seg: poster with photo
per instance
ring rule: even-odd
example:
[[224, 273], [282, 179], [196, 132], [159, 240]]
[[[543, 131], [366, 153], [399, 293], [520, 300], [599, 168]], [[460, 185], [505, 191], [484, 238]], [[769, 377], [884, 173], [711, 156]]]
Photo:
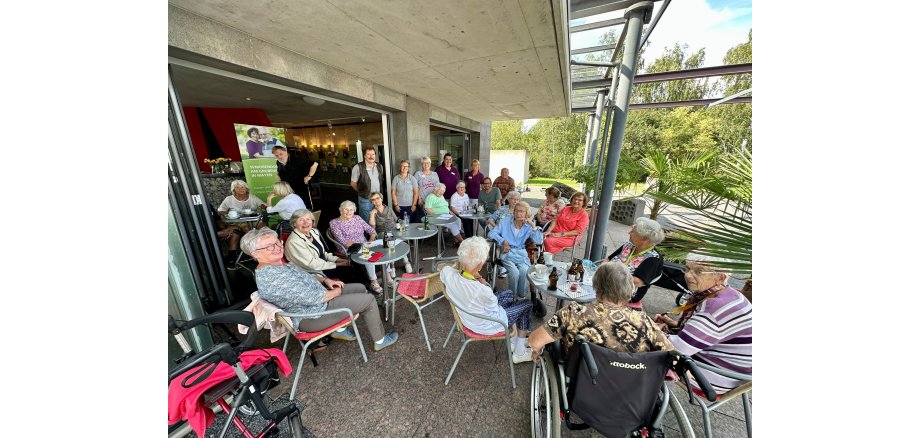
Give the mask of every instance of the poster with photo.
[[262, 158], [267, 158], [274, 159], [271, 150], [275, 145], [286, 146], [284, 128], [244, 124], [234, 124], [234, 126], [242, 160]]

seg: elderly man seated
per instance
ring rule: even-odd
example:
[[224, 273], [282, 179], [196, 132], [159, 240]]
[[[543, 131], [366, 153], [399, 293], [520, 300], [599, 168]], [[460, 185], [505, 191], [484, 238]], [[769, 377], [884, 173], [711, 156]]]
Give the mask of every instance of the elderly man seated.
[[[509, 326], [517, 325], [517, 335], [512, 346], [513, 363], [527, 362], [531, 357], [530, 350], [526, 345], [526, 337], [529, 330], [532, 304], [529, 300], [514, 302], [514, 291], [508, 290], [501, 292], [496, 296], [488, 284], [479, 272], [489, 255], [489, 245], [485, 239], [476, 235], [461, 242], [458, 251], [458, 265], [443, 267], [439, 277], [446, 287], [446, 293], [455, 304], [470, 312], [485, 315], [507, 321]], [[462, 312], [458, 312], [463, 325], [476, 333], [490, 335], [501, 332], [505, 329], [496, 322], [480, 319]]]
[[645, 312], [637, 312], [626, 306], [633, 292], [632, 275], [624, 265], [616, 263], [608, 263], [600, 266], [592, 279], [597, 298], [595, 302], [585, 304], [574, 302], [559, 310], [542, 326], [535, 330], [528, 341], [532, 349], [534, 361], [538, 361], [543, 348], [548, 343], [561, 339], [566, 349], [572, 347], [577, 335], [582, 335], [590, 342], [616, 351], [636, 353], [664, 350], [669, 351], [675, 348], [663, 332]]
[[[311, 274], [294, 265], [282, 262], [283, 252], [283, 243], [279, 241], [275, 232], [267, 227], [248, 232], [241, 240], [242, 250], [259, 262], [255, 272], [255, 279], [261, 298], [290, 313], [316, 313], [329, 309], [346, 308], [363, 315], [363, 319], [374, 340], [374, 350], [379, 351], [393, 344], [398, 338], [398, 332], [385, 333], [374, 297], [360, 284], [346, 284], [318, 275]], [[341, 313], [311, 318], [292, 318], [294, 326], [306, 332], [322, 330], [341, 320]], [[352, 341], [357, 339], [350, 328], [344, 328], [332, 333], [333, 338]]]

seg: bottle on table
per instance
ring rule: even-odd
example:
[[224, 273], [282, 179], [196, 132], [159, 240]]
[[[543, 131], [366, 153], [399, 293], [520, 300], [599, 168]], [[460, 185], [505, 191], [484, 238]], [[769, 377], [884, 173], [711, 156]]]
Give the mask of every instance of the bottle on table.
[[423, 218], [424, 230], [428, 230], [430, 229], [429, 224], [429, 219], [427, 215]]
[[567, 273], [567, 281], [570, 282], [577, 282], [578, 280], [578, 273], [576, 265], [576, 259], [573, 259], [572, 263], [569, 267]]
[[409, 223], [408, 212], [404, 212], [403, 215], [402, 224], [402, 228], [405, 230], [407, 230], [410, 222]]
[[549, 276], [549, 282], [547, 288], [550, 290], [557, 290], [558, 275], [556, 267], [553, 267], [553, 268]]
[[545, 265], [545, 260], [544, 255], [543, 255], [545, 251], [540, 251], [540, 253], [536, 261], [537, 264], [540, 264]]
[[582, 260], [580, 259], [576, 259], [575, 262], [577, 263], [576, 267], [576, 271], [578, 276], [578, 282], [583, 282], [585, 271]]

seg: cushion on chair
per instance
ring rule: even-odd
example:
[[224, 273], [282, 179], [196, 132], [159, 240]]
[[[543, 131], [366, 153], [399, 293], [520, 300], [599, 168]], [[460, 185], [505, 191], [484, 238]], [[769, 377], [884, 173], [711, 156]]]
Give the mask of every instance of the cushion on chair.
[[[398, 293], [414, 298], [423, 298], [425, 295], [427, 281], [414, 281], [410, 282], [399, 282], [397, 290]], [[424, 274], [403, 274], [402, 278], [414, 278], [422, 276]]]
[[[298, 339], [302, 341], [307, 341], [335, 330], [344, 326], [350, 324], [350, 319], [346, 317], [338, 322], [330, 326], [325, 329], [319, 331], [309, 332], [302, 332], [298, 331], [295, 336]], [[353, 314], [356, 320], [360, 314]]]
[[[706, 400], [706, 396], [704, 392], [696, 388], [692, 388], [692, 391], [699, 396], [705, 400]], [[716, 397], [716, 401], [720, 400], [722, 396], [722, 395], [717, 394]]]
[[480, 334], [473, 331], [469, 329], [461, 324], [462, 331], [467, 336], [474, 339], [490, 339], [500, 337], [504, 337], [505, 332], [503, 331], [494, 334], [488, 335]]

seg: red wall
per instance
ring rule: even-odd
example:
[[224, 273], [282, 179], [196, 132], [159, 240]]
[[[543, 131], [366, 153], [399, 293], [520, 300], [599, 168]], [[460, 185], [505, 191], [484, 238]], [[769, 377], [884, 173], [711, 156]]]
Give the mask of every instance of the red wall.
[[225, 157], [235, 161], [241, 160], [235, 130], [233, 124], [246, 124], [264, 126], [271, 126], [271, 123], [262, 109], [256, 108], [201, 108], [202, 112], [207, 123], [217, 140], [223, 153], [221, 156], [209, 157], [201, 121], [196, 107], [182, 107], [189, 133], [200, 170], [205, 171], [210, 171], [209, 166], [205, 165], [203, 161], [206, 157], [210, 159]]

